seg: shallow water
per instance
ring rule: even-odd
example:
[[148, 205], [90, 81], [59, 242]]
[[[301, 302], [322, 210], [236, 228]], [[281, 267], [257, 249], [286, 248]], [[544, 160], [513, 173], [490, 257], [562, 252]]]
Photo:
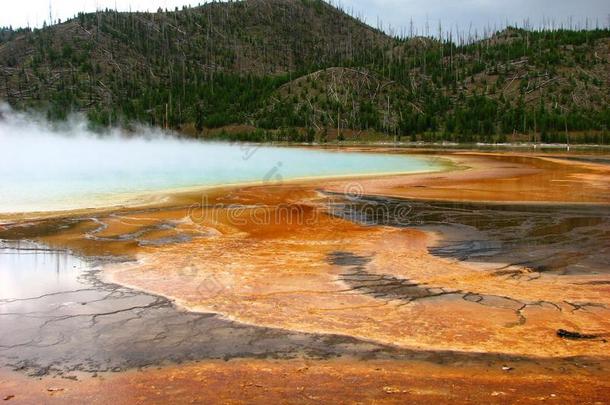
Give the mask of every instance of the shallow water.
[[[223, 319], [216, 315], [180, 311], [168, 299], [98, 280], [95, 264], [90, 260], [84, 260], [67, 251], [50, 249], [30, 242], [14, 243], [0, 240], [0, 366], [22, 371], [32, 375], [67, 375], [74, 372], [116, 371], [162, 363], [206, 359], [225, 359], [237, 357], [257, 357], [291, 358], [300, 356], [325, 357], [366, 354], [372, 349], [385, 351], [388, 355], [392, 350], [347, 337], [322, 336], [244, 325]], [[350, 344], [344, 349], [341, 344]]]
[[82, 131], [71, 132], [62, 135], [33, 124], [24, 123], [24, 127], [0, 123], [0, 144], [2, 148], [0, 163], [0, 212], [25, 212], [97, 207], [131, 202], [135, 194], [145, 194], [170, 189], [199, 186], [213, 186], [249, 182], [264, 184], [275, 184], [290, 179], [309, 177], [375, 174], [391, 172], [404, 173], [439, 169], [437, 162], [423, 157], [384, 155], [372, 153], [347, 153], [313, 150], [179, 140], [155, 133], [147, 138], [140, 136], [127, 138], [119, 134], [101, 137]]
[[[473, 362], [501, 367], [495, 362], [533, 364], [531, 357], [510, 351], [461, 352], [449, 343], [446, 350], [423, 344], [417, 350], [388, 346], [387, 341], [351, 328], [331, 330], [333, 334], [318, 333], [326, 328], [308, 329], [309, 333], [297, 332], [291, 327], [245, 319], [249, 324], [230, 321], [220, 315], [188, 312], [175, 307], [170, 299], [99, 280], [91, 261], [98, 262], [101, 255], [122, 254], [122, 245], [130, 241], [169, 256], [171, 260], [154, 265], [179, 273], [183, 262], [170, 255], [171, 244], [188, 243], [190, 239], [172, 238], [152, 247], [150, 231], [184, 217], [186, 208], [151, 208], [146, 210], [103, 213], [96, 217], [70, 217], [1, 225], [0, 239], [21, 240], [20, 244], [0, 244], [0, 287], [0, 328], [0, 369], [5, 367], [38, 376], [51, 375], [73, 376], [73, 372], [113, 371], [194, 360], [244, 358], [298, 358], [313, 359], [339, 357], [363, 359], [424, 360], [442, 364]], [[464, 261], [502, 265], [529, 260], [527, 272], [516, 264], [510, 273], [475, 270], [463, 275], [467, 268], [460, 268], [443, 280], [407, 267], [401, 273], [402, 259], [384, 261], [382, 251], [368, 252], [348, 243], [339, 251], [331, 250], [326, 260], [336, 268], [338, 276], [329, 282], [348, 296], [375, 300], [386, 309], [373, 324], [411, 334], [420, 317], [408, 307], [412, 305], [432, 322], [447, 309], [465, 311], [477, 321], [476, 328], [459, 325], [447, 331], [453, 336], [455, 330], [468, 339], [486, 328], [504, 336], [511, 334], [528, 339], [562, 348], [565, 340], [557, 334], [559, 330], [582, 331], [597, 338], [569, 343], [583, 347], [574, 353], [595, 353], [605, 342], [605, 300], [588, 291], [606, 280], [607, 207], [592, 205], [526, 205], [428, 201], [366, 196], [351, 198], [329, 193], [329, 201], [320, 205], [330, 213], [369, 226], [420, 228], [442, 233], [446, 238], [428, 251], [434, 255]], [[575, 298], [558, 293], [551, 297], [539, 297], [537, 291], [522, 284], [541, 282], [552, 288], [558, 282], [587, 294]], [[85, 260], [64, 250], [29, 244], [28, 238], [57, 247], [81, 233], [85, 242], [72, 246], [81, 254], [91, 255]], [[557, 355], [556, 359], [535, 360], [544, 367], [581, 368], [581, 362]], [[190, 263], [181, 274], [190, 286], [208, 280], [194, 275]], [[504, 284], [514, 280], [515, 291], [488, 291], [488, 283]], [[247, 189], [235, 192], [225, 201], [250, 201]], [[213, 244], [199, 251], [191, 244], [177, 254], [197, 254], [218, 245]], [[100, 237], [91, 229], [102, 229], [99, 224], [116, 224]], [[433, 261], [441, 274], [452, 270], [450, 264]], [[287, 306], [276, 306], [286, 318], [295, 319]], [[186, 235], [193, 229], [176, 226], [171, 232]], [[569, 259], [556, 251], [566, 251], [566, 237], [571, 242]], [[379, 209], [392, 217], [361, 209], [362, 205]], [[538, 333], [534, 328], [542, 319], [549, 324]], [[599, 362], [588, 356], [586, 367], [597, 367]], [[164, 275], [160, 285], [174, 283]], [[386, 248], [405, 247], [401, 237], [401, 245], [387, 244]], [[164, 292], [128, 281], [149, 291]], [[493, 325], [480, 320], [487, 313]], [[103, 260], [127, 260], [116, 255]], [[407, 222], [395, 216], [406, 212]], [[455, 285], [464, 276], [468, 284]], [[345, 233], [347, 241], [357, 235]], [[344, 228], [332, 227], [334, 233]]]
[[53, 249], [27, 242], [16, 242], [10, 243], [0, 241], [0, 299], [18, 300], [60, 292], [64, 290], [76, 289], [83, 285], [78, 278], [85, 265], [82, 260], [61, 250]]
[[[521, 356], [444, 351], [403, 349], [343, 335], [307, 333], [238, 323], [210, 313], [198, 313], [181, 310], [166, 298], [99, 280], [96, 268], [108, 259], [84, 260], [68, 251], [50, 250], [42, 245], [24, 242], [17, 245], [0, 239], [0, 301], [0, 369], [7, 368], [34, 376], [58, 376], [74, 379], [101, 372], [114, 372], [143, 367], [202, 360], [227, 359], [304, 359], [315, 360], [335, 358], [378, 360], [416, 360], [445, 365], [454, 364], [462, 367], [477, 364], [497, 369], [504, 363], [530, 365], [528, 358]], [[568, 359], [541, 359], [536, 362], [547, 370], [556, 369], [576, 371], [584, 366], [597, 368], [598, 360], [581, 358], [578, 363]], [[22, 288], [13, 288], [21, 283]]]

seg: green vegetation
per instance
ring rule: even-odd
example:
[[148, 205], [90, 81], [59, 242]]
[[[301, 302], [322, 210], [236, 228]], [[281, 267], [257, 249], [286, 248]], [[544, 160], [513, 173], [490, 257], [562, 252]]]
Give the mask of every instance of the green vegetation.
[[381, 140], [448, 140], [461, 142], [523, 140], [567, 143], [569, 137], [585, 143], [610, 143], [610, 30], [568, 31], [532, 31], [510, 28], [483, 40], [414, 38], [393, 38], [366, 25], [320, 0], [248, 0], [149, 13], [126, 13], [110, 11], [82, 14], [67, 22], [35, 30], [0, 28], [0, 97], [18, 108], [44, 109], [50, 119], [65, 119], [71, 112], [85, 112], [94, 126], [125, 125], [135, 122], [176, 129], [195, 128], [198, 134], [237, 123], [260, 129], [247, 132], [213, 131], [212, 137], [232, 140], [309, 142], [337, 139], [359, 139], [372, 132]]

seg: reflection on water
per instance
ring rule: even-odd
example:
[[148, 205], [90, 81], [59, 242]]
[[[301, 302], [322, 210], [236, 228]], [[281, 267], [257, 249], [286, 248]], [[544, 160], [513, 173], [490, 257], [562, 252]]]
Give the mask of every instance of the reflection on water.
[[246, 325], [224, 319], [218, 315], [179, 311], [170, 300], [117, 285], [101, 282], [87, 263], [66, 252], [53, 251], [28, 243], [8, 246], [5, 242], [0, 250], [0, 283], [2, 290], [0, 301], [0, 367], [7, 367], [36, 376], [53, 375], [73, 378], [75, 372], [90, 372], [117, 371], [167, 363], [209, 359], [254, 358], [326, 358], [342, 356], [372, 359], [417, 359], [438, 362], [476, 360], [477, 355], [403, 350], [339, 335], [302, 333], [286, 330]]
[[[304, 333], [283, 329], [241, 324], [214, 314], [189, 312], [177, 309], [169, 299], [98, 280], [96, 267], [66, 252], [49, 250], [44, 246], [29, 243], [9, 244], [4, 242], [0, 254], [0, 365], [36, 376], [51, 375], [73, 376], [76, 371], [96, 373], [102, 371], [116, 371], [174, 362], [214, 359], [251, 358], [327, 358], [343, 356], [361, 359], [425, 360], [441, 364], [475, 362], [498, 367], [497, 362], [532, 362], [527, 357], [492, 353], [486, 354], [431, 350], [409, 350], [335, 334]], [[380, 299], [397, 298], [408, 301], [416, 296], [422, 299], [449, 293], [443, 290], [445, 285], [419, 287], [409, 280], [391, 276], [383, 276], [382, 285], [378, 284], [380, 275], [374, 275], [363, 268], [344, 281], [360, 293]], [[531, 304], [504, 297], [477, 294], [465, 291], [459, 301], [467, 306], [474, 303], [481, 307], [509, 307], [523, 320], [522, 309]], [[471, 223], [472, 217], [465, 217], [463, 209], [443, 205], [442, 209], [429, 206], [416, 207], [410, 212], [426, 222], [448, 215], [445, 219], [457, 224]], [[58, 219], [32, 229], [20, 226], [13, 237], [22, 239], [38, 230], [45, 234], [68, 230], [71, 219]], [[578, 368], [569, 358], [535, 360], [543, 367]], [[353, 201], [334, 213], [377, 223], [379, 218], [362, 218]], [[352, 267], [366, 264], [366, 260], [353, 255], [337, 255], [335, 263]], [[487, 219], [499, 216], [478, 207], [486, 215], [474, 221], [481, 225], [486, 224]], [[577, 225], [600, 227], [602, 222], [570, 223], [570, 230]], [[602, 310], [593, 304], [568, 304], [587, 309]], [[568, 314], [549, 307], [554, 317]], [[378, 199], [380, 203], [393, 204], [392, 200]], [[389, 217], [384, 225], [395, 225]], [[9, 237], [12, 231], [8, 229], [3, 237]], [[587, 216], [579, 210], [578, 217]], [[501, 249], [493, 254], [505, 254]], [[512, 222], [505, 218], [506, 226]], [[348, 260], [361, 260], [352, 264]]]
[[415, 227], [437, 232], [443, 235], [437, 246], [430, 247], [429, 251], [434, 255], [472, 262], [497, 264], [500, 276], [514, 271], [519, 275], [524, 267], [537, 272], [552, 272], [565, 275], [583, 274], [588, 275], [608, 274], [610, 270], [610, 206], [594, 204], [541, 204], [537, 205], [416, 200], [375, 196], [363, 196], [357, 200], [333, 205], [330, 213], [362, 224], [404, 227]]
[[0, 299], [21, 299], [80, 288], [83, 282], [77, 277], [87, 266], [82, 260], [62, 250], [56, 250], [28, 242], [12, 242], [0, 241]]

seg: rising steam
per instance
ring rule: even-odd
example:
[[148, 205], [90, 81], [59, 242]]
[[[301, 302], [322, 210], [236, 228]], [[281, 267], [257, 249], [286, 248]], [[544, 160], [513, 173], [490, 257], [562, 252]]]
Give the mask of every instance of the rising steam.
[[378, 155], [335, 153], [291, 148], [278, 148], [182, 140], [158, 129], [142, 127], [128, 133], [115, 128], [101, 135], [90, 131], [85, 120], [76, 116], [61, 124], [52, 124], [38, 116], [13, 111], [5, 105], [0, 108], [0, 212], [48, 210], [101, 206], [131, 201], [135, 194], [154, 193], [172, 188], [217, 185], [244, 182], [276, 182], [297, 177], [407, 171], [430, 169], [432, 164], [421, 159]]

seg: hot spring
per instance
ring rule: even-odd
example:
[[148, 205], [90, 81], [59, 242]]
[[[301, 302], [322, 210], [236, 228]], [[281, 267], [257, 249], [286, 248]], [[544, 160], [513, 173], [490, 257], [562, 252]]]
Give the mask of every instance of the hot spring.
[[299, 148], [276, 147], [181, 140], [152, 129], [141, 129], [128, 135], [117, 130], [102, 136], [88, 131], [83, 122], [74, 122], [61, 128], [53, 128], [47, 123], [29, 116], [5, 111], [0, 122], [0, 213], [62, 210], [105, 206], [127, 203], [134, 200], [135, 196], [189, 187], [205, 187], [244, 183], [274, 183], [298, 178], [393, 173], [406, 173], [437, 170], [441, 167], [434, 159], [402, 155], [387, 155], [375, 153], [348, 153]]

